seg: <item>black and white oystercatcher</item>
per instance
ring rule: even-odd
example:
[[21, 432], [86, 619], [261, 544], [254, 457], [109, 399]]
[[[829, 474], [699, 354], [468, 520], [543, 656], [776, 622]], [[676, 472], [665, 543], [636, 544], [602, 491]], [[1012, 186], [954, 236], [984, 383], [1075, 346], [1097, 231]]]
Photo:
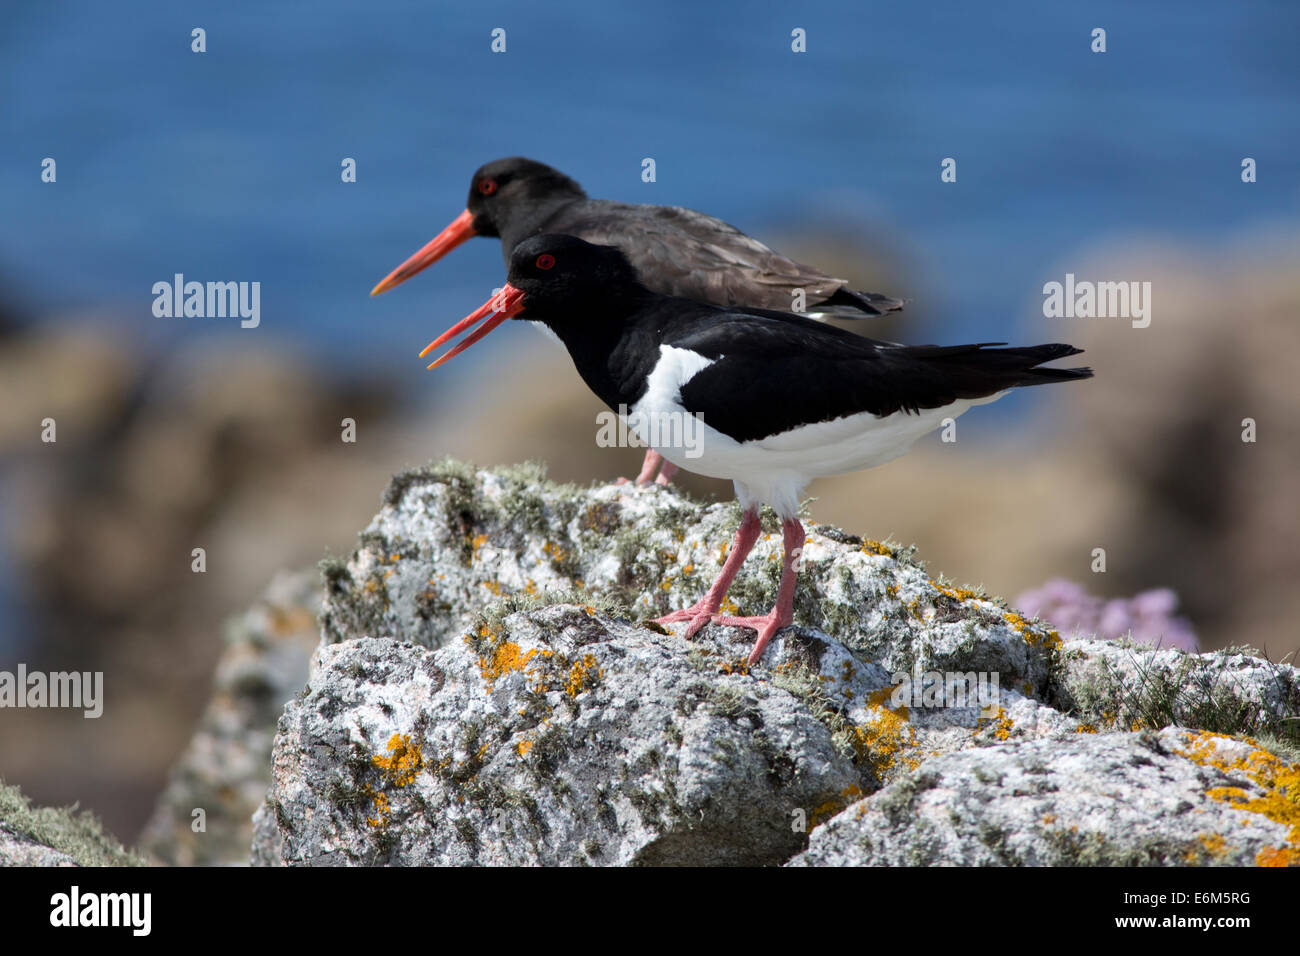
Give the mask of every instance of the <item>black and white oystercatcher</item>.
[[[797, 559], [806, 536], [797, 516], [801, 493], [811, 479], [880, 465], [906, 453], [915, 440], [975, 405], [993, 401], [1011, 388], [1089, 378], [1090, 368], [1043, 368], [1040, 364], [1082, 351], [1065, 343], [1000, 349], [1001, 342], [950, 346], [904, 346], [878, 342], [792, 315], [721, 307], [653, 292], [640, 283], [631, 264], [618, 249], [593, 245], [570, 235], [543, 235], [524, 240], [511, 254], [508, 285], [493, 299], [431, 343], [422, 356], [485, 319], [480, 327], [428, 367], [434, 368], [475, 343], [507, 319], [518, 317], [545, 323], [566, 346], [581, 378], [612, 410], [629, 410], [640, 421], [641, 437], [670, 461], [703, 475], [731, 479], [745, 513], [718, 578], [697, 604], [659, 619], [660, 623], [686, 622], [688, 638], [710, 621], [759, 631], [748, 660], [756, 662], [773, 635], [792, 622]], [[723, 598], [760, 533], [759, 506], [769, 504], [783, 521], [785, 560], [774, 609], [762, 617], [719, 616]], [[699, 443], [690, 449], [650, 438], [686, 433], [674, 424], [689, 417], [702, 423]]]
[[[902, 300], [848, 289], [847, 281], [791, 260], [719, 219], [682, 207], [623, 203], [589, 198], [576, 181], [547, 165], [520, 156], [489, 162], [474, 173], [465, 210], [437, 236], [398, 267], [371, 291], [372, 297], [388, 290], [428, 267], [472, 236], [499, 237], [508, 267], [513, 249], [524, 239], [542, 233], [565, 234], [621, 249], [643, 285], [656, 292], [724, 306], [791, 311], [797, 290], [803, 290], [805, 311], [810, 317], [854, 318], [902, 309]], [[638, 483], [648, 480], [660, 464], [658, 453], [649, 450]], [[660, 480], [667, 481], [676, 467], [667, 465]]]

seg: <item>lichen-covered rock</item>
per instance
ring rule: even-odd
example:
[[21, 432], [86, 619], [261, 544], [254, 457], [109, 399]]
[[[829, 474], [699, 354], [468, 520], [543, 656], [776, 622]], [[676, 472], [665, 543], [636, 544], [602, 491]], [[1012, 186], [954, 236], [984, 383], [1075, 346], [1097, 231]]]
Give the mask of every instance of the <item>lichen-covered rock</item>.
[[0, 782], [0, 867], [19, 866], [143, 866], [146, 861], [137, 854], [126, 849], [104, 831], [99, 822], [89, 814], [71, 809], [33, 807], [17, 788]]
[[251, 817], [263, 800], [270, 781], [271, 750], [277, 721], [285, 705], [306, 684], [310, 658], [319, 638], [318, 617], [322, 593], [317, 570], [277, 574], [258, 603], [226, 625], [226, 647], [216, 669], [213, 693], [190, 744], [170, 772], [169, 781], [141, 835], [141, 849], [171, 865], [246, 865], [252, 832]]
[[802, 835], [791, 825], [796, 810], [812, 811], [862, 782], [851, 755], [838, 750], [830, 728], [789, 692], [730, 670], [730, 648], [706, 640], [693, 647], [679, 638], [608, 619], [580, 605], [561, 605], [513, 614], [435, 652], [386, 640], [358, 640], [326, 648], [304, 698], [286, 708], [275, 752], [274, 783], [258, 827], [276, 821], [279, 834], [259, 844], [258, 862], [397, 864], [769, 864], [781, 862], [802, 846]]
[[[481, 470], [449, 462], [396, 476], [352, 559], [329, 566], [323, 619], [326, 644], [359, 636], [386, 637], [436, 647], [459, 638], [486, 606], [505, 595], [525, 600], [564, 594], [638, 617], [654, 617], [696, 602], [719, 571], [740, 519], [735, 502], [704, 505], [663, 486], [604, 485], [588, 489], [550, 483], [535, 466]], [[809, 522], [795, 607], [795, 623], [820, 630], [843, 644], [856, 659], [870, 660], [892, 674], [914, 670], [995, 672], [1025, 694], [1043, 693], [1060, 640], [1048, 626], [1033, 624], [986, 596], [931, 579], [910, 552]], [[726, 613], [757, 614], [770, 610], [781, 571], [781, 535], [764, 534], [732, 586]]]
[[1167, 728], [1159, 732], [1079, 734], [1070, 739], [1015, 742], [936, 757], [849, 808], [812, 834], [809, 849], [790, 861], [796, 866], [932, 865], [1282, 865], [1300, 862], [1300, 769], [1246, 742], [1210, 733]]
[[1177, 649], [1155, 649], [1125, 641], [1073, 640], [1064, 645], [1054, 689], [1056, 703], [1092, 723], [1126, 729], [1134, 726], [1157, 727], [1173, 724], [1215, 731], [1296, 739], [1300, 734], [1300, 670], [1236, 649], [1207, 654], [1189, 654]]
[[[1142, 769], [1150, 748], [1128, 731], [1199, 719], [1231, 734], [1253, 726], [1285, 738], [1295, 710], [1296, 669], [1245, 658], [1160, 652], [1158, 674], [1216, 666], [1258, 676], [1259, 694], [1213, 700], [1255, 702], [1251, 707], [1128, 706], [1137, 683], [1111, 679], [1103, 664], [1125, 645], [1081, 640], [1063, 648], [1057, 633], [992, 599], [930, 577], [906, 550], [809, 523], [795, 611], [796, 626], [781, 633], [753, 668], [745, 663], [753, 632], [709, 625], [690, 643], [649, 620], [698, 599], [720, 567], [740, 516], [734, 504], [700, 504], [669, 488], [606, 485], [585, 489], [548, 483], [536, 467], [481, 470], [450, 462], [397, 476], [351, 558], [327, 563], [321, 641], [308, 692], [286, 708], [275, 744], [272, 786], [255, 820], [252, 861], [263, 864], [780, 863], [814, 843], [803, 862], [848, 861], [855, 852], [823, 845], [861, 808], [924, 779], [925, 789], [952, 803], [950, 824], [958, 835], [980, 807], [960, 804], [966, 777], [994, 780], [1025, 753], [1035, 767], [1105, 766], [1137, 756], [1123, 780], [1139, 791], [1108, 790], [1138, 815], [1182, 804], [1181, 786]], [[1236, 840], [1236, 811], [1211, 795], [1203, 829], [1178, 816], [1159, 862], [1186, 862], [1192, 845], [1218, 848], [1213, 832], [1237, 849], [1214, 859], [1229, 862], [1283, 859], [1264, 851], [1288, 844]], [[767, 611], [780, 574], [781, 541], [770, 534], [761, 539], [732, 587], [729, 614]], [[1063, 787], [1041, 799], [1041, 817], [1074, 810]], [[957, 843], [928, 845], [935, 862], [962, 862]], [[1283, 786], [1267, 799], [1300, 801], [1300, 789]], [[1212, 771], [1178, 755], [1187, 777]], [[1262, 675], [1269, 668], [1279, 692], [1268, 697]], [[1013, 851], [1045, 860], [1044, 851], [1013, 844]], [[1271, 721], [1233, 724], [1267, 711]], [[1106, 862], [1077, 848], [1078, 860]]]

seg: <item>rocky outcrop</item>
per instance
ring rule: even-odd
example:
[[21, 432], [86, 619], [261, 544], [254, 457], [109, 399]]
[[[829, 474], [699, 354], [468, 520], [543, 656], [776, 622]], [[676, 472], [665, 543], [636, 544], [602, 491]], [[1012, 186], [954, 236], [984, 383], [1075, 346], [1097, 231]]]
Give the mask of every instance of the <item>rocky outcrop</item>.
[[259, 602], [226, 625], [226, 646], [215, 673], [213, 693], [190, 743], [170, 772], [168, 783], [141, 835], [141, 849], [170, 865], [226, 865], [246, 863], [252, 832], [251, 817], [264, 798], [270, 777], [271, 748], [277, 721], [286, 704], [307, 681], [310, 657], [318, 638], [317, 616], [321, 599], [318, 572], [314, 570], [277, 575]]
[[[754, 668], [744, 664], [752, 633], [713, 625], [689, 643], [649, 619], [696, 600], [719, 567], [739, 516], [734, 504], [699, 504], [670, 489], [606, 485], [587, 489], [549, 483], [535, 467], [483, 471], [446, 463], [397, 476], [351, 558], [327, 563], [321, 644], [306, 691], [287, 705], [275, 741], [270, 790], [254, 821], [253, 862], [263, 864], [576, 864], [966, 862], [1288, 863], [1300, 842], [1286, 815], [1300, 810], [1294, 767], [1260, 746], [1285, 754], [1300, 708], [1300, 673], [1243, 654], [1194, 656], [1109, 642], [1072, 641], [986, 596], [931, 577], [907, 550], [810, 523], [793, 628], [782, 633]], [[730, 594], [740, 614], [766, 611], [780, 571], [780, 536], [762, 538]], [[1259, 732], [1261, 743], [1181, 737], [1168, 724], [1195, 720], [1223, 733]], [[1111, 800], [1123, 804], [1125, 826], [1097, 827]], [[971, 835], [993, 833], [978, 852], [965, 845]], [[1039, 781], [1023, 800], [1021, 779]]]
[[795, 866], [930, 865], [1126, 866], [1173, 865], [1300, 865], [1300, 827], [1295, 816], [1300, 770], [1244, 741], [1168, 727], [1160, 732], [1084, 734], [1065, 739], [1018, 742], [939, 756], [843, 812], [812, 834], [809, 849], [790, 862]]

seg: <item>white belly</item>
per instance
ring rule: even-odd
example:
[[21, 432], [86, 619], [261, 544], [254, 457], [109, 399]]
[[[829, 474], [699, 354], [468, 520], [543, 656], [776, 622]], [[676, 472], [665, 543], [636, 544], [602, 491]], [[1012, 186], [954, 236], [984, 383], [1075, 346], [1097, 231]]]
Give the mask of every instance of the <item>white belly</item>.
[[661, 346], [661, 359], [651, 376], [648, 389], [632, 410], [628, 426], [672, 463], [697, 474], [733, 480], [743, 504], [768, 503], [783, 517], [795, 517], [802, 491], [813, 478], [842, 474], [881, 465], [906, 453], [917, 439], [941, 427], [946, 419], [954, 419], [976, 404], [990, 403], [1005, 392], [977, 400], [961, 400], [940, 408], [879, 416], [866, 412], [800, 427], [759, 440], [741, 443], [709, 426], [707, 422], [692, 418], [681, 405], [680, 388], [713, 361], [690, 351]]

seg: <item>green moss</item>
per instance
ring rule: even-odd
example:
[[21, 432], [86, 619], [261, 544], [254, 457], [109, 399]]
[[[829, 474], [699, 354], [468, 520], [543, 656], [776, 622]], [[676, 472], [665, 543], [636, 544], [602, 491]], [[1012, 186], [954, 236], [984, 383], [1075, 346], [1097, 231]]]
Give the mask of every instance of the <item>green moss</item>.
[[68, 856], [83, 866], [148, 866], [145, 857], [125, 847], [109, 835], [93, 815], [74, 806], [62, 809], [33, 807], [16, 786], [9, 786], [0, 781], [0, 821], [17, 834]]

